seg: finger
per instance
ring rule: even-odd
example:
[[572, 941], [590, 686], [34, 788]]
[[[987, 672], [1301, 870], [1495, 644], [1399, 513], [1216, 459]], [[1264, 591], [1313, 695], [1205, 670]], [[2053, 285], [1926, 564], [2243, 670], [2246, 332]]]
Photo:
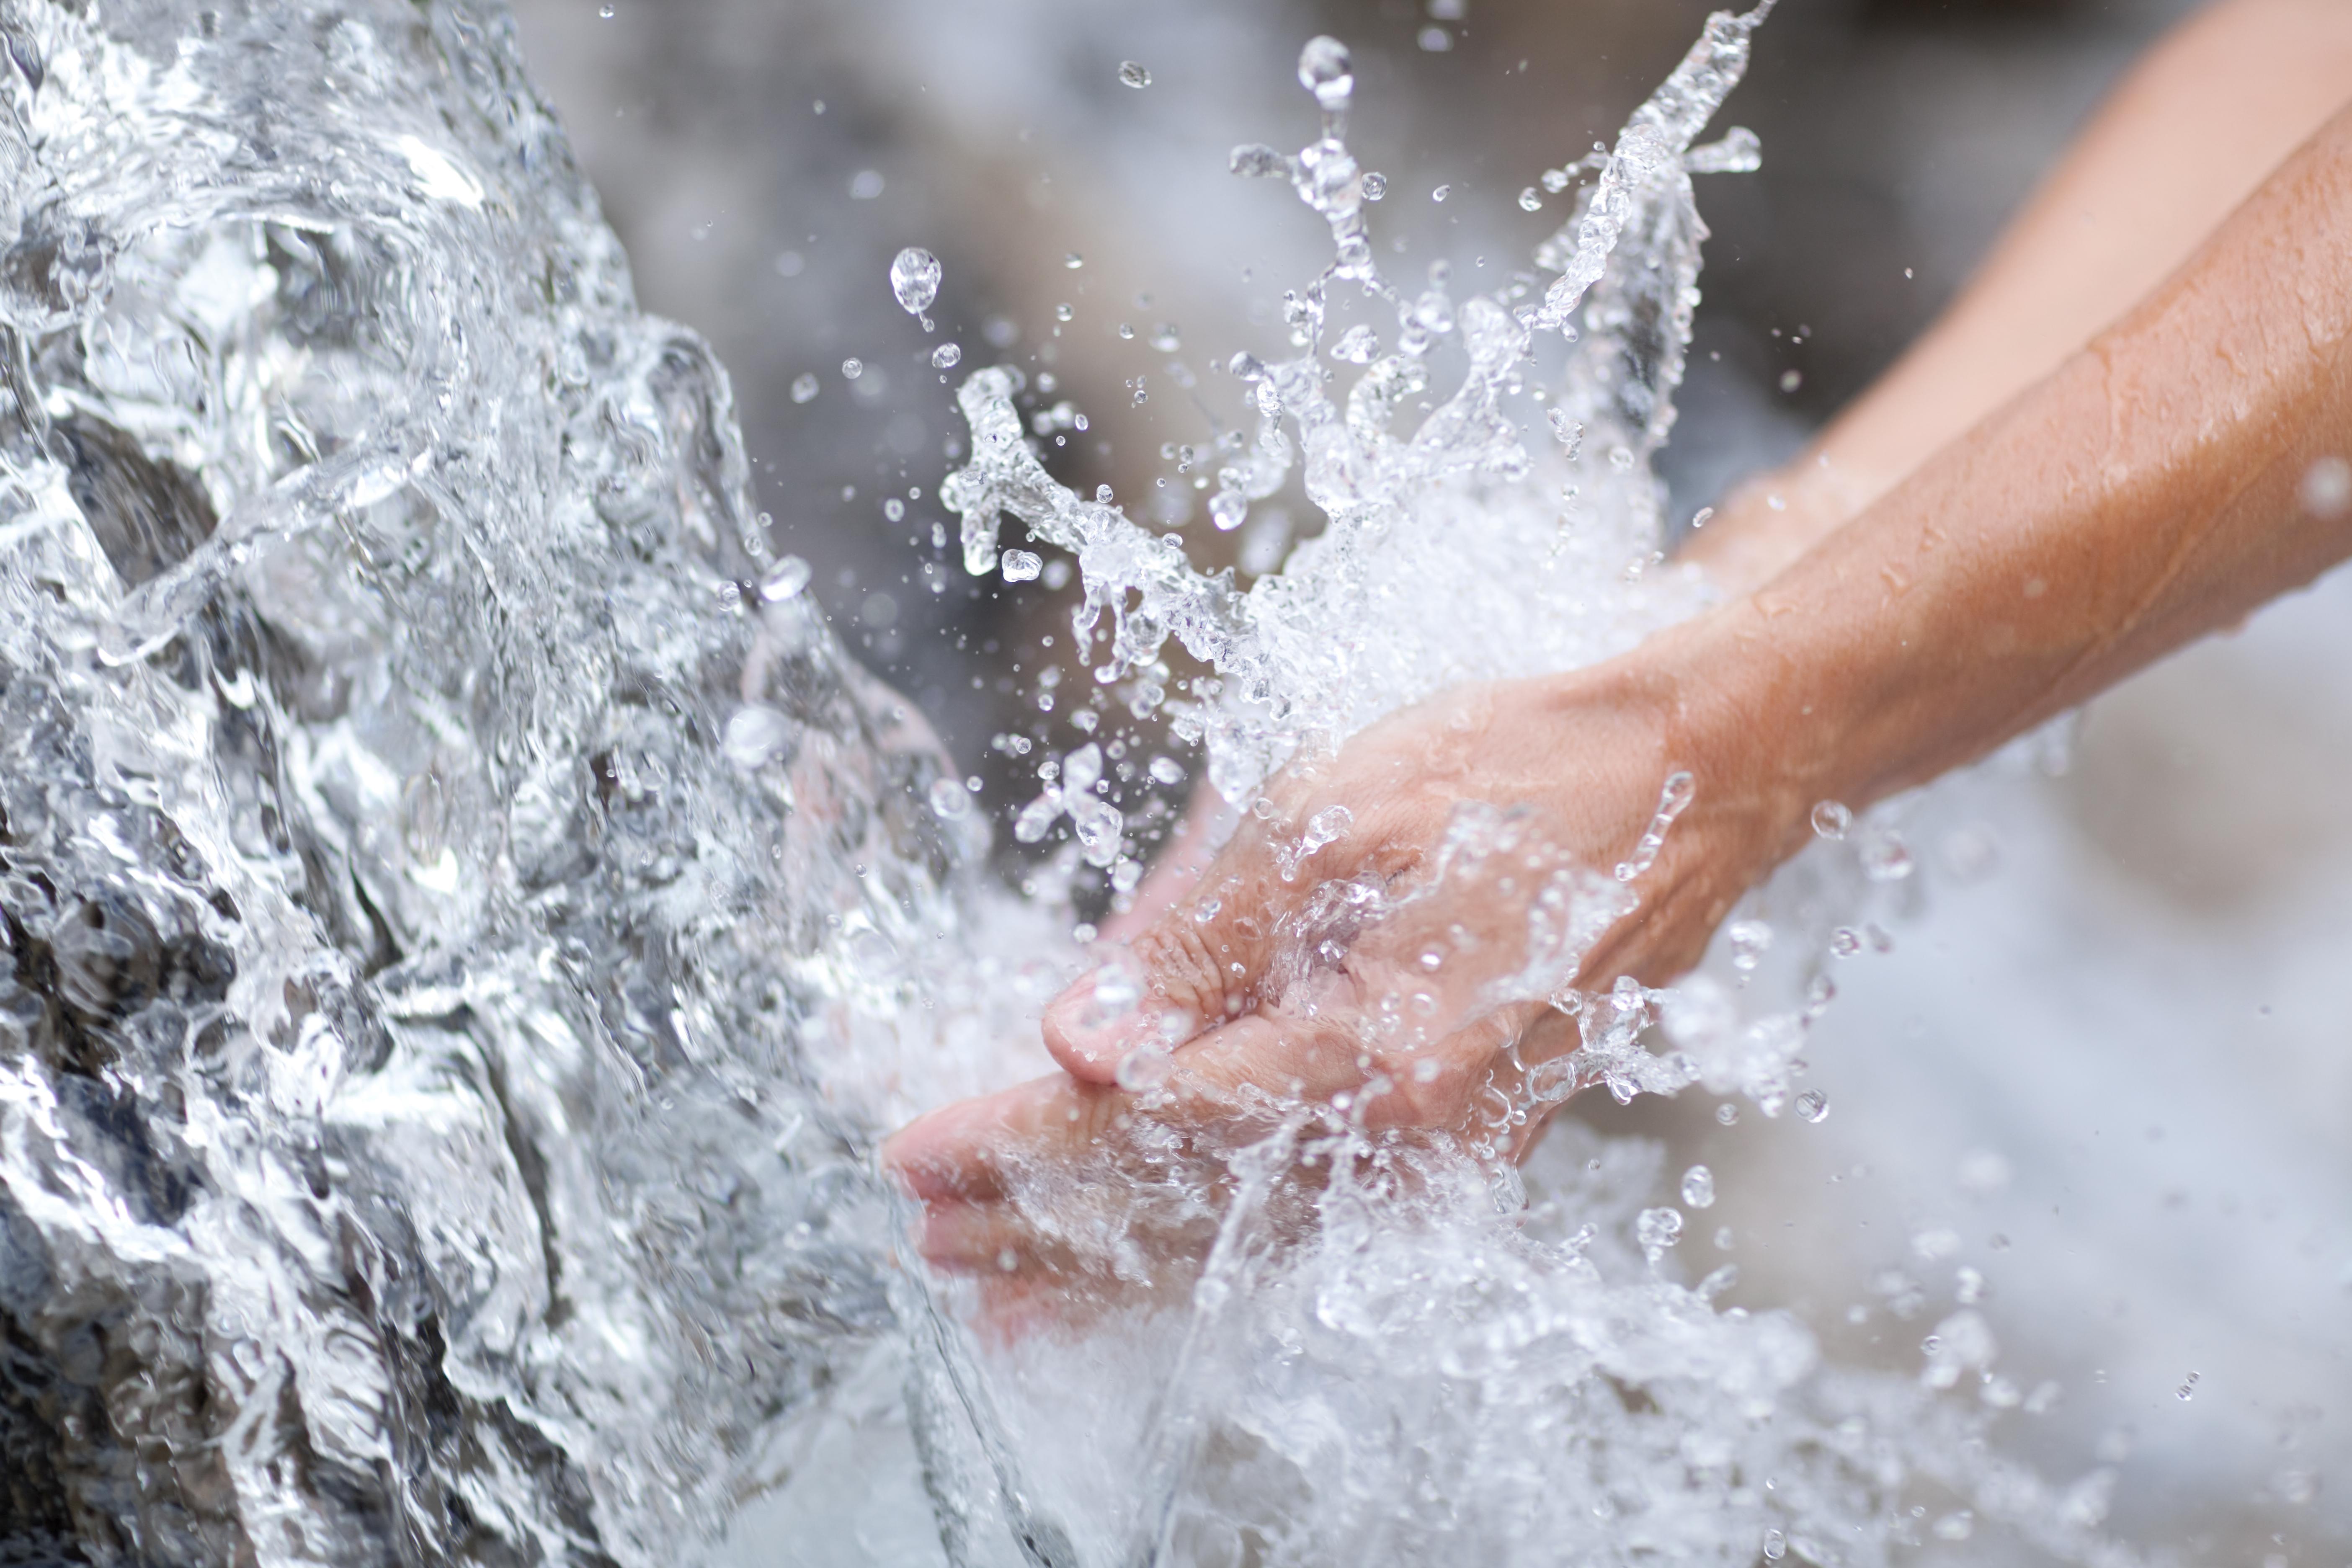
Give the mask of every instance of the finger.
[[1188, 898], [1230, 834], [1239, 816], [1205, 780], [1200, 784], [1168, 844], [1137, 890], [1128, 909], [1102, 923], [1101, 933], [1108, 942], [1128, 942]]
[[884, 1142], [882, 1163], [909, 1194], [924, 1203], [998, 1201], [1006, 1195], [1006, 1164], [1010, 1160], [1076, 1152], [1092, 1143], [1125, 1108], [1125, 1096], [1053, 1074], [986, 1097], [957, 1102], [917, 1119]]
[[1172, 1048], [1245, 1011], [1265, 970], [1278, 914], [1276, 900], [1293, 894], [1274, 874], [1258, 834], [1247, 833], [1215, 858], [1191, 901], [1167, 910], [1124, 948], [1049, 1003], [1042, 1020], [1044, 1041], [1058, 1064], [1078, 1080], [1101, 1085], [1116, 1083], [1119, 1063], [1146, 1044]]

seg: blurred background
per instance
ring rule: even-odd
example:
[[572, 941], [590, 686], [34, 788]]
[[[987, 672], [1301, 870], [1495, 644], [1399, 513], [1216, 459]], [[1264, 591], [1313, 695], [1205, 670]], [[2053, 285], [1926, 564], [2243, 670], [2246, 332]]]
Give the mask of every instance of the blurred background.
[[[1226, 174], [1234, 143], [1302, 144], [1315, 123], [1292, 72], [1300, 42], [1326, 31], [1352, 46], [1358, 86], [1350, 143], [1389, 183], [1373, 230], [1392, 276], [1449, 259], [1463, 290], [1504, 279], [1564, 216], [1565, 195], [1523, 212], [1517, 195], [1614, 129], [1689, 46], [1707, 7], [1666, 0], [515, 0], [525, 53], [630, 253], [644, 305], [701, 330], [730, 369], [762, 502], [848, 642], [919, 703], [1000, 806], [1036, 788], [993, 736], [1053, 737], [1034, 679], [1073, 595], [1060, 573], [1018, 591], [963, 575], [935, 488], [961, 453], [950, 384], [977, 363], [1022, 365], [1058, 473], [1185, 534], [1194, 560], [1271, 571], [1307, 508], [1261, 507], [1237, 536], [1207, 528], [1193, 460], [1240, 413], [1227, 357], [1283, 345], [1279, 295], [1320, 269], [1328, 240], [1284, 185]], [[2352, 1533], [2352, 842], [2344, 780], [2352, 759], [2352, 590], [2339, 574], [2095, 703], [2066, 745], [2021, 748], [1900, 807], [1927, 870], [1886, 952], [1851, 962], [1810, 1057], [1835, 1113], [1818, 1126], [1716, 1120], [1711, 1101], [1582, 1108], [1598, 1125], [1665, 1138], [1675, 1164], [1713, 1164], [1726, 1195], [1685, 1246], [1692, 1277], [1712, 1267], [1718, 1226], [1745, 1274], [1736, 1300], [1801, 1311], [1840, 1361], [1911, 1368], [1937, 1320], [1974, 1298], [2003, 1346], [2000, 1373], [2028, 1400], [2000, 1416], [2002, 1442], [2130, 1539], [2195, 1563], [2343, 1563]], [[1701, 184], [1711, 241], [1691, 376], [1666, 468], [1680, 517], [1795, 447], [1928, 322], [2133, 55], [2194, 7], [2181, 0], [1784, 0], [1723, 119], [1760, 133], [1764, 171]], [[888, 260], [908, 244], [934, 251], [946, 276], [929, 334], [890, 298]], [[962, 350], [953, 375], [932, 367], [940, 342]]]

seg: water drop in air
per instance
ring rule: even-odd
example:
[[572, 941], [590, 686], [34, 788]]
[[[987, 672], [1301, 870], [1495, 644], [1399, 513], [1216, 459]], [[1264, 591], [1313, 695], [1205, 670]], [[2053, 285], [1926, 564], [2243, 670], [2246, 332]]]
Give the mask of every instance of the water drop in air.
[[1313, 93], [1319, 107], [1327, 112], [1335, 112], [1346, 109], [1354, 85], [1349, 52], [1342, 43], [1328, 36], [1318, 36], [1309, 40], [1301, 52], [1297, 71], [1300, 84]]
[[1131, 89], [1140, 89], [1150, 86], [1152, 79], [1150, 71], [1141, 64], [1133, 60], [1121, 61], [1118, 68], [1118, 79], [1124, 85]]
[[1696, 1164], [1685, 1173], [1680, 1184], [1680, 1194], [1684, 1205], [1696, 1209], [1704, 1209], [1712, 1205], [1716, 1197], [1715, 1179], [1711, 1171], [1706, 1164]]
[[1370, 172], [1362, 176], [1360, 188], [1365, 201], [1377, 202], [1384, 197], [1387, 183], [1385, 175], [1378, 172]]
[[1828, 1097], [1819, 1089], [1805, 1090], [1796, 1098], [1795, 1108], [1801, 1118], [1810, 1123], [1820, 1123], [1830, 1114]]
[[1432, 201], [1441, 203], [1446, 200], [1450, 193], [1450, 184], [1441, 184], [1434, 187], [1432, 192]]
[[1543, 205], [1541, 194], [1532, 185], [1522, 190], [1517, 199], [1517, 204], [1522, 210], [1531, 213], [1540, 210]]
[[930, 363], [936, 368], [943, 370], [950, 369], [959, 364], [962, 357], [961, 347], [953, 342], [943, 342], [935, 349], [930, 357]]
[[1004, 580], [1009, 583], [1023, 583], [1035, 580], [1042, 572], [1042, 559], [1034, 552], [1015, 549], [1004, 551], [1002, 559], [1002, 570]]
[[840, 367], [841, 373], [845, 379], [854, 381], [859, 378], [865, 368], [861, 360], [853, 356], [844, 360]]
[[796, 404], [805, 404], [817, 396], [821, 389], [819, 378], [814, 373], [804, 373], [793, 379], [790, 388], [791, 399]]
[[921, 248], [909, 247], [899, 251], [889, 267], [889, 282], [893, 293], [901, 308], [910, 314], [919, 314], [929, 309], [937, 297], [942, 279], [942, 266], [932, 254]]
[[1853, 815], [1849, 807], [1836, 801], [1823, 800], [1814, 805], [1811, 814], [1811, 822], [1813, 832], [1822, 838], [1835, 841], [1844, 838], [1852, 824]]

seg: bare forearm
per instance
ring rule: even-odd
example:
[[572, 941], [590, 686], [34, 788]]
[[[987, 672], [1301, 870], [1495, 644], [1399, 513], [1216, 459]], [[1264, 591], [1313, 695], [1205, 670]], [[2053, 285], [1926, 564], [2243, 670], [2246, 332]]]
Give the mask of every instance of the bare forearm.
[[2352, 110], [2346, 110], [2285, 163], [2186, 266], [2123, 321], [1761, 588], [1706, 618], [1662, 649], [1701, 682], [1730, 684], [1751, 745], [1768, 738], [1775, 773], [1789, 795], [1865, 802], [1929, 777], [2084, 700], [2153, 659], [2317, 574], [2352, 551], [2352, 528], [2338, 507], [2305, 505], [2305, 486], [2316, 462], [2352, 450]]
[[2225, 0], [2179, 28], [2136, 66], [2012, 223], [1952, 307], [1891, 370], [1788, 467], [1748, 486], [1687, 552], [1738, 592], [1759, 585], [1888, 491], [1921, 463], [2045, 375], [2158, 285], [2319, 125], [2352, 95], [2352, 6], [2340, 0]]

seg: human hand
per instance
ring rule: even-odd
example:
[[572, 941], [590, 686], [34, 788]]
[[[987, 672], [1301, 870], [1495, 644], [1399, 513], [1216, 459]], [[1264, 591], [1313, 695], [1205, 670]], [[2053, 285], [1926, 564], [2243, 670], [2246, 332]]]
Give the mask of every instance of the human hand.
[[1384, 721], [1332, 754], [1304, 758], [1272, 783], [1191, 893], [1047, 1007], [1045, 1041], [1066, 1073], [943, 1110], [911, 1124], [887, 1147], [886, 1160], [927, 1208], [921, 1249], [935, 1264], [982, 1276], [999, 1304], [1034, 1299], [1036, 1286], [1142, 1279], [1151, 1258], [1199, 1250], [1213, 1231], [1223, 1163], [1281, 1127], [1347, 1125], [1362, 1133], [1450, 1140], [1485, 1159], [1515, 1158], [1574, 1083], [1578, 1022], [1551, 1001], [1627, 976], [1659, 984], [1694, 964], [1733, 901], [1790, 847], [1802, 798], [1755, 765], [1757, 715], [1724, 711], [1685, 671], [1671, 636], [1623, 660], [1568, 677], [1464, 688]]

